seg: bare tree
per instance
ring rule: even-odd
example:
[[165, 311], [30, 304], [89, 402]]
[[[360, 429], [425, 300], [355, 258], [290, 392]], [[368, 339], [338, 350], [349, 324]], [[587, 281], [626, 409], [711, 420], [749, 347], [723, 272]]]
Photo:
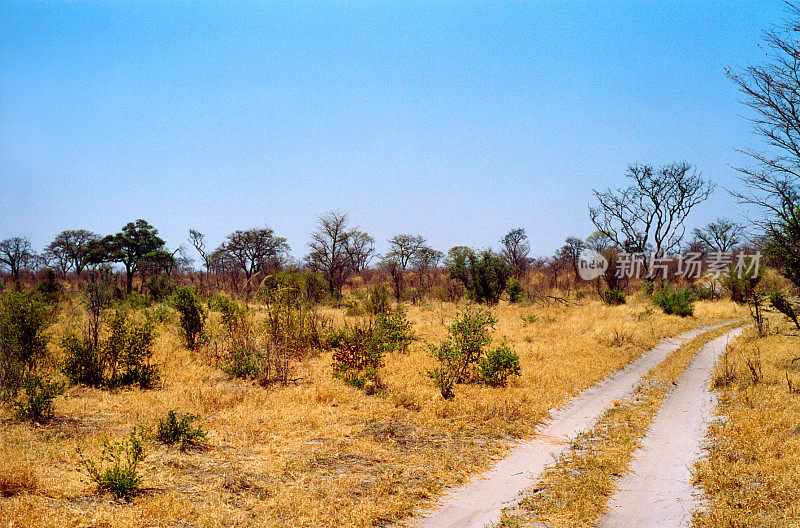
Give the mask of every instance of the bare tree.
[[0, 241], [0, 263], [7, 267], [15, 282], [19, 280], [20, 271], [26, 268], [31, 262], [34, 256], [29, 239], [25, 237], [14, 237]]
[[368, 234], [357, 229], [353, 229], [347, 233], [345, 251], [352, 271], [357, 273], [365, 270], [374, 255], [374, 239]]
[[565, 243], [557, 252], [556, 258], [572, 266], [575, 276], [576, 281], [580, 280], [579, 269], [579, 259], [581, 251], [586, 247], [585, 243], [580, 239], [576, 237], [568, 237], [565, 241]]
[[[704, 253], [709, 251], [728, 252], [741, 243], [745, 228], [743, 225], [721, 218], [709, 224], [703, 229], [698, 228], [693, 230], [694, 240], [690, 245], [699, 250]], [[698, 246], [694, 247], [694, 241], [699, 242]]]
[[205, 242], [205, 235], [197, 230], [193, 229], [189, 229], [189, 241], [190, 243], [201, 257], [203, 261], [206, 272], [207, 275], [210, 270], [210, 254], [206, 251]]
[[330, 212], [318, 218], [318, 228], [311, 236], [311, 241], [308, 245], [311, 251], [306, 257], [306, 261], [310, 269], [320, 272], [328, 283], [330, 296], [335, 299], [340, 299], [343, 286], [352, 269], [351, 262], [347, 251], [350, 232], [347, 225], [348, 219], [347, 213]]
[[515, 275], [518, 279], [526, 272], [529, 264], [528, 257], [530, 250], [530, 246], [528, 242], [528, 238], [523, 228], [515, 228], [510, 231], [500, 240], [501, 248], [501, 253], [508, 263], [512, 266]]
[[765, 218], [753, 221], [766, 233], [765, 250], [770, 258], [780, 264], [780, 272], [800, 288], [800, 44], [796, 41], [800, 29], [800, 7], [789, 4], [791, 22], [783, 28], [776, 28], [766, 33], [765, 41], [772, 53], [768, 64], [751, 66], [738, 73], [728, 72], [729, 77], [738, 85], [745, 97], [745, 102], [755, 113], [753, 120], [756, 133], [764, 138], [774, 154], [751, 150], [744, 151], [756, 162], [756, 168], [738, 167], [747, 191], [731, 193], [742, 203], [754, 205], [765, 214]]
[[250, 290], [252, 277], [259, 272], [266, 273], [279, 269], [282, 265], [289, 248], [285, 238], [276, 236], [271, 228], [253, 228], [246, 230], [238, 230], [228, 235], [220, 248], [223, 252], [228, 254], [231, 258], [245, 274], [248, 292]]
[[388, 241], [390, 245], [390, 251], [385, 257], [397, 261], [402, 270], [406, 270], [411, 260], [419, 249], [427, 244], [425, 238], [420, 235], [415, 236], [406, 234], [399, 234]]
[[80, 275], [85, 267], [90, 264], [92, 247], [100, 238], [97, 234], [82, 229], [80, 230], [66, 230], [59, 233], [49, 245], [45, 247], [44, 255], [50, 260], [55, 262], [60, 273], [64, 274], [73, 269], [77, 275]]
[[421, 246], [415, 253], [412, 258], [412, 264], [419, 276], [420, 284], [421, 288], [426, 292], [433, 280], [432, 276], [443, 256], [443, 253], [427, 246]]
[[[633, 182], [628, 188], [593, 192], [598, 205], [589, 208], [590, 218], [596, 228], [607, 236], [618, 248], [631, 253], [647, 253], [656, 257], [661, 257], [678, 248], [685, 232], [684, 222], [693, 208], [708, 198], [713, 190], [713, 185], [703, 180], [688, 163], [674, 163], [655, 170], [650, 165], [631, 165], [626, 175]], [[643, 263], [647, 269], [647, 258]]]

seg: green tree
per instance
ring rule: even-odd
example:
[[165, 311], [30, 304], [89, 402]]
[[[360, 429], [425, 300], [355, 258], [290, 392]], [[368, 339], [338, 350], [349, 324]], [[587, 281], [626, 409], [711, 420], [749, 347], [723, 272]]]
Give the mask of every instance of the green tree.
[[147, 259], [150, 255], [164, 248], [165, 242], [158, 235], [158, 231], [142, 218], [125, 225], [119, 233], [105, 237], [101, 242], [103, 256], [95, 255], [95, 259], [101, 258], [108, 262], [116, 262], [124, 265], [126, 272], [126, 292], [131, 293], [134, 274], [138, 272], [143, 261]]
[[513, 269], [505, 258], [488, 249], [478, 253], [467, 248], [456, 252], [451, 251], [447, 264], [452, 279], [460, 281], [464, 286], [471, 298], [480, 303], [496, 304], [499, 300], [513, 274]]

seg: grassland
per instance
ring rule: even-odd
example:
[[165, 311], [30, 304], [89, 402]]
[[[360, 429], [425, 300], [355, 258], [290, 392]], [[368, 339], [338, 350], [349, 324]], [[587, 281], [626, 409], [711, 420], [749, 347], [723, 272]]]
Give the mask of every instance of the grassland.
[[759, 338], [754, 328], [729, 349], [717, 372], [716, 381], [719, 397], [718, 419], [709, 432], [709, 456], [695, 467], [696, 482], [705, 492], [706, 504], [694, 517], [694, 526], [706, 528], [758, 527], [763, 528], [800, 527], [800, 395], [800, 335], [795, 328], [779, 318], [770, 320], [771, 335]]
[[[424, 508], [446, 487], [462, 481], [500, 457], [516, 439], [527, 437], [551, 408], [630, 361], [660, 339], [700, 325], [743, 316], [742, 309], [727, 301], [697, 302], [694, 319], [667, 316], [653, 310], [648, 299], [633, 294], [625, 306], [610, 307], [590, 298], [563, 304], [525, 306], [502, 304], [492, 309], [499, 321], [492, 332], [495, 341], [506, 340], [520, 355], [523, 373], [506, 387], [458, 385], [454, 399], [443, 400], [425, 373], [434, 364], [426, 344], [444, 338], [447, 324], [465, 304], [431, 303], [408, 307], [417, 340], [406, 353], [390, 353], [380, 373], [387, 390], [371, 397], [331, 376], [331, 353], [321, 353], [296, 362], [290, 386], [266, 388], [239, 380], [231, 380], [212, 363], [202, 349], [191, 353], [184, 347], [174, 322], [159, 324], [155, 357], [163, 380], [157, 389], [108, 391], [74, 386], [55, 402], [57, 419], [42, 425], [17, 424], [4, 416], [0, 433], [0, 494], [0, 519], [13, 526], [377, 526], [392, 523], [404, 525], [415, 508]], [[87, 457], [98, 457], [104, 437], [121, 438], [136, 426], [151, 427], [171, 409], [194, 413], [208, 435], [206, 448], [184, 451], [147, 441], [148, 457], [143, 461], [144, 490], [128, 504], [99, 493], [80, 470], [79, 447]], [[80, 322], [80, 309], [67, 310], [53, 336]], [[327, 308], [323, 312], [337, 325], [347, 319], [342, 310]], [[220, 332], [218, 317], [212, 313], [211, 334]]]

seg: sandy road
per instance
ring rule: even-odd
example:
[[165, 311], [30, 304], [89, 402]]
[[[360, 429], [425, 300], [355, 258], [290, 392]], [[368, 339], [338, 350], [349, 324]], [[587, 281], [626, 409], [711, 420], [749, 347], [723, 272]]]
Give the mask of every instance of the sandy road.
[[435, 510], [421, 517], [416, 524], [417, 528], [481, 528], [498, 523], [503, 508], [517, 503], [520, 493], [535, 483], [545, 466], [568, 448], [569, 444], [579, 433], [592, 427], [613, 402], [631, 393], [635, 388], [643, 375], [688, 341], [708, 331], [728, 323], [700, 327], [676, 337], [664, 340], [629, 364], [571, 399], [562, 407], [551, 414], [551, 418], [537, 429], [537, 434], [533, 439], [519, 444], [503, 459], [487, 472], [474, 478], [464, 486], [454, 489], [443, 498]]
[[742, 332], [743, 328], [738, 328], [712, 341], [702, 348], [677, 381], [677, 386], [662, 404], [642, 442], [642, 446], [636, 451], [628, 473], [617, 482], [618, 490], [612, 497], [608, 511], [597, 524], [602, 528], [633, 527], [674, 528], [691, 526], [691, 517], [698, 504], [691, 481], [691, 466], [701, 455], [701, 444], [716, 400], [710, 390], [710, 382], [716, 361], [728, 343]]

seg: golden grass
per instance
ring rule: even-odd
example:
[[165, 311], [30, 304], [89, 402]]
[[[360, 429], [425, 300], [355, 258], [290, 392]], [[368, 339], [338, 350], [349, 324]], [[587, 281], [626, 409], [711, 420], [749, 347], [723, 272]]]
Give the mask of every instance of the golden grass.
[[[728, 369], [734, 376], [719, 389], [719, 420], [712, 426], [709, 436], [710, 447], [708, 457], [695, 466], [695, 480], [705, 492], [705, 505], [693, 518], [696, 527], [800, 527], [800, 393], [789, 390], [789, 382], [796, 388], [800, 383], [800, 360], [791, 361], [800, 356], [800, 338], [796, 330], [775, 318], [770, 327], [781, 329], [780, 334], [758, 339], [755, 330], [748, 330], [745, 338], [738, 341], [728, 351]], [[747, 362], [754, 364], [759, 358], [763, 380], [756, 382]], [[723, 360], [719, 367], [719, 382], [725, 364]]]
[[711, 340], [729, 331], [729, 326], [706, 333], [694, 339], [671, 354], [662, 362], [645, 375], [634, 393], [610, 407], [591, 430], [579, 435], [565, 454], [545, 470], [539, 483], [527, 492], [517, 508], [505, 512], [501, 525], [506, 527], [521, 526], [527, 523], [542, 522], [549, 526], [580, 528], [591, 526], [605, 510], [608, 500], [615, 489], [614, 481], [625, 471], [656, 413], [673, 387], [673, 383], [683, 372], [702, 346]]
[[[297, 362], [293, 376], [301, 381], [286, 387], [267, 388], [227, 377], [199, 353], [187, 351], [173, 323], [159, 325], [155, 358], [163, 380], [157, 390], [122, 390], [111, 392], [75, 386], [55, 402], [57, 420], [39, 427], [3, 420], [0, 432], [1, 460], [17, 457], [28, 461], [38, 483], [32, 490], [0, 500], [0, 517], [19, 526], [297, 526], [370, 526], [396, 522], [402, 525], [415, 508], [426, 505], [446, 487], [459, 483], [505, 453], [514, 438], [527, 436], [550, 409], [630, 361], [663, 337], [715, 321], [741, 316], [742, 310], [729, 302], [697, 303], [695, 318], [682, 319], [653, 312], [644, 298], [633, 295], [625, 306], [608, 307], [590, 299], [573, 306], [499, 306], [492, 309], [500, 320], [492, 335], [497, 340], [506, 339], [521, 356], [522, 375], [503, 388], [459, 384], [454, 399], [445, 402], [424, 372], [434, 365], [425, 343], [441, 340], [446, 334], [445, 324], [464, 306], [436, 303], [408, 309], [418, 338], [406, 354], [389, 354], [380, 373], [387, 389], [384, 396], [368, 396], [332, 377], [329, 352]], [[88, 458], [98, 458], [104, 436], [119, 439], [137, 425], [151, 426], [173, 408], [200, 415], [199, 423], [208, 434], [208, 449], [184, 452], [147, 441], [148, 456], [142, 464], [145, 490], [127, 505], [98, 493], [79, 470], [78, 446]], [[346, 319], [341, 310], [325, 310], [339, 323]], [[79, 323], [79, 317], [70, 317], [55, 332]], [[615, 329], [629, 336], [623, 343], [612, 340]]]

